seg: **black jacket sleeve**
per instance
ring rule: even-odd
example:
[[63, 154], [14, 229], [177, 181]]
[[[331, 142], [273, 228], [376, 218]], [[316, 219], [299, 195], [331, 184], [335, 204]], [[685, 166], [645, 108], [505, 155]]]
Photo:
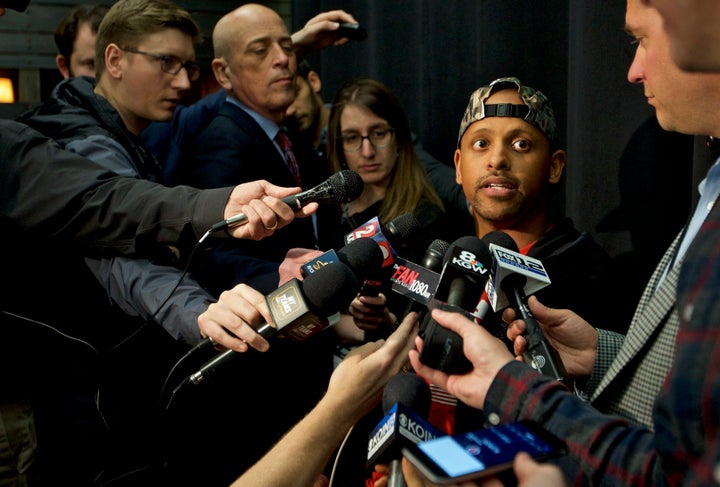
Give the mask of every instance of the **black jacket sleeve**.
[[202, 191], [185, 186], [167, 188], [145, 180], [120, 177], [79, 156], [63, 150], [54, 142], [22, 124], [0, 119], [0, 159], [2, 175], [0, 179], [0, 208], [3, 228], [41, 237], [73, 243], [93, 249], [109, 250], [115, 253], [132, 254], [152, 243], [182, 244], [182, 240], [195, 241], [212, 225], [223, 218], [224, 207], [233, 188], [224, 188]]

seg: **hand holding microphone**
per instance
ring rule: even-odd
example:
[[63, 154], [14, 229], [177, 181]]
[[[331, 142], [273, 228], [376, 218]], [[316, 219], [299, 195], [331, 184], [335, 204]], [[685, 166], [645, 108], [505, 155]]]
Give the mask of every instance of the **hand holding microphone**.
[[[550, 345], [556, 349], [569, 376], [573, 377], [590, 376], [595, 362], [599, 337], [596, 328], [572, 311], [567, 309], [556, 309], [545, 307], [536, 297], [530, 296], [527, 303], [532, 313], [542, 328], [543, 333]], [[515, 355], [520, 358], [527, 352], [526, 323], [511, 307], [503, 311], [503, 320], [508, 323], [507, 336], [513, 343]]]
[[525, 323], [525, 331], [524, 335], [527, 345], [522, 355], [525, 362], [543, 374], [560, 381], [566, 381], [568, 377], [562, 361], [556, 349], [546, 341], [541, 328], [529, 308], [527, 302], [527, 289], [531, 284], [535, 290], [551, 282], [540, 262], [518, 253], [517, 245], [509, 235], [498, 230], [485, 235], [484, 241], [490, 243], [490, 248], [493, 253], [494, 262], [493, 271], [488, 286], [488, 293], [496, 311], [507, 306], [512, 307], [520, 316]]
[[[332, 203], [345, 203], [356, 199], [362, 192], [364, 183], [358, 174], [350, 170], [345, 170], [334, 174], [322, 183], [311, 189], [281, 198], [281, 201], [296, 211], [311, 203], [327, 204]], [[276, 219], [274, 223], [267, 221], [268, 208], [264, 202], [255, 199], [243, 206], [244, 210], [212, 226], [210, 232], [246, 225], [251, 217], [255, 220], [259, 218], [267, 230], [273, 230], [279, 226], [289, 223], [292, 218], [287, 221]], [[261, 198], [266, 194], [272, 196], [282, 189], [263, 181], [256, 181], [247, 185], [260, 185], [266, 193], [259, 192], [255, 198]], [[246, 185], [239, 185], [233, 192], [231, 199], [235, 196], [238, 189], [246, 187]], [[261, 189], [254, 188], [256, 193]]]
[[[293, 341], [303, 341], [335, 323], [339, 310], [346, 306], [357, 292], [359, 285], [355, 277], [348, 267], [341, 263], [337, 263], [325, 267], [302, 281], [292, 279], [265, 297], [271, 319], [254, 329], [262, 337], [267, 339], [279, 334]], [[225, 363], [237, 355], [235, 350], [226, 350], [202, 365], [198, 371], [188, 377], [187, 382], [198, 385]]]

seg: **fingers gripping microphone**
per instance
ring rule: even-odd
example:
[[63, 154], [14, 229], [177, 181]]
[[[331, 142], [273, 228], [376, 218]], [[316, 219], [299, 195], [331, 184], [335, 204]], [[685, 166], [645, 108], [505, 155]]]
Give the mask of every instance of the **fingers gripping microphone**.
[[526, 291], [528, 282], [528, 268], [533, 270], [536, 276], [545, 275], [549, 284], [549, 279], [540, 262], [517, 252], [518, 247], [513, 239], [505, 233], [500, 231], [490, 232], [482, 240], [489, 243], [494, 259], [493, 272], [487, 288], [494, 287], [493, 293], [502, 294], [504, 298], [503, 303], [507, 302], [509, 306], [516, 310], [526, 325], [525, 337], [527, 344], [526, 350], [523, 354], [524, 361], [543, 374], [560, 381], [567, 380], [567, 374], [558, 352], [546, 341], [541, 329], [528, 307]]
[[[346, 265], [339, 263], [326, 266], [309, 276], [303, 281], [292, 279], [265, 297], [273, 317], [274, 325], [263, 323], [256, 329], [257, 333], [267, 339], [276, 335], [280, 335], [295, 341], [303, 341], [335, 323], [340, 310], [347, 306], [356, 294], [359, 287], [358, 282], [351, 270]], [[231, 349], [220, 353], [214, 358], [207, 362], [195, 373], [187, 379], [193, 384], [199, 384], [220, 366], [239, 354]]]
[[[356, 172], [349, 170], [344, 170], [334, 174], [322, 183], [309, 190], [282, 198], [282, 201], [297, 210], [310, 203], [315, 202], [322, 204], [326, 204], [347, 203], [357, 198], [363, 191], [364, 184], [361, 178]], [[241, 213], [212, 226], [211, 231], [222, 230], [247, 223], [247, 218], [245, 214]]]
[[382, 402], [385, 416], [371, 433], [368, 440], [367, 467], [380, 463], [389, 464], [390, 470], [388, 486], [397, 487], [405, 486], [401, 468], [402, 448], [410, 444], [414, 444], [434, 438], [443, 434], [426, 421], [430, 409], [431, 395], [429, 387], [425, 381], [415, 374], [411, 373], [403, 373], [394, 376], [389, 380], [384, 389]]
[[[474, 311], [481, 297], [490, 272], [492, 261], [488, 246], [478, 238], [467, 236], [456, 240], [450, 247], [445, 255], [443, 269], [434, 299], [435, 302], [445, 302], [445, 305], [436, 305], [443, 309], [462, 313], [469, 319], [473, 319], [467, 310]], [[421, 325], [424, 343], [419, 357], [422, 363], [450, 374], [466, 372], [473, 367], [464, 355], [462, 338], [456, 333], [441, 326], [432, 318], [431, 314], [427, 314]]]

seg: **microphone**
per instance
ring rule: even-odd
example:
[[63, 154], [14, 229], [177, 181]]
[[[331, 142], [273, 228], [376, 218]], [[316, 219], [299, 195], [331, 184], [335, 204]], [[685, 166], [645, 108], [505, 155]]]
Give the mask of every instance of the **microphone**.
[[[361, 177], [355, 172], [351, 170], [343, 170], [332, 175], [324, 182], [308, 190], [282, 198], [282, 201], [297, 210], [310, 203], [315, 202], [322, 204], [347, 203], [359, 197], [363, 190], [364, 184]], [[222, 230], [247, 223], [247, 218], [245, 214], [241, 213], [217, 223], [211, 227], [210, 232]]]
[[350, 268], [359, 282], [363, 282], [369, 273], [373, 272], [381, 267], [383, 260], [383, 252], [375, 240], [363, 237], [352, 241], [337, 251], [332, 249], [309, 261], [301, 266], [301, 271], [304, 276], [310, 275], [322, 268], [335, 262], [341, 262]]
[[[335, 324], [339, 318], [339, 311], [348, 305], [356, 294], [359, 287], [358, 282], [351, 270], [345, 265], [340, 262], [326, 266], [301, 281], [295, 278], [284, 284], [276, 290], [267, 295], [266, 300], [275, 324], [263, 323], [255, 330], [266, 339], [278, 335], [300, 342]], [[220, 353], [201, 366], [199, 370], [190, 376], [187, 381], [196, 385], [202, 382], [220, 366], [234, 357], [239, 352], [229, 349]]]
[[438, 285], [444, 257], [449, 247], [448, 243], [440, 239], [436, 239], [430, 244], [423, 257], [421, 266], [398, 257], [394, 267], [394, 272], [390, 278], [392, 283], [391, 287], [393, 291], [406, 297], [410, 300], [403, 314], [405, 316], [414, 310], [419, 313], [418, 320], [422, 322], [429, 303], [434, 295]]
[[[551, 283], [540, 261], [518, 253], [516, 244], [510, 236], [499, 230], [486, 235], [482, 241], [489, 242], [494, 261], [493, 271], [487, 287], [492, 289], [493, 295], [502, 295], [503, 299], [492, 297], [491, 302], [496, 311], [508, 306], [501, 307], [496, 303], [506, 303], [516, 310], [526, 325], [525, 337], [527, 345], [523, 358], [526, 363], [543, 374], [556, 380], [566, 382], [567, 374], [558, 352], [546, 341], [541, 329], [527, 305], [527, 292], [533, 292]], [[526, 291], [532, 282], [532, 291]], [[499, 286], [501, 293], [496, 292]], [[492, 292], [488, 291], [488, 297]]]
[[[497, 292], [497, 284], [503, 282], [507, 276], [518, 275], [525, 277], [525, 282], [522, 286], [526, 295], [530, 295], [550, 284], [550, 279], [541, 261], [519, 253], [517, 245], [513, 239], [507, 233], [500, 231], [494, 231], [485, 235], [482, 240], [489, 245], [493, 259], [493, 266], [490, 279], [487, 284], [486, 290], [490, 303], [496, 312], [512, 305], [506, 293]], [[517, 276], [511, 279], [520, 280]]]
[[429, 236], [436, 232], [443, 214], [437, 207], [430, 205], [423, 205], [418, 207], [412, 212], [401, 215], [388, 222], [387, 225], [381, 226], [381, 230], [395, 250], [405, 248], [405, 247], [414, 240], [420, 239], [425, 241], [429, 240]]
[[433, 206], [425, 205], [418, 208], [413, 212], [401, 215], [395, 218], [385, 225], [381, 225], [377, 217], [372, 218], [345, 236], [345, 244], [357, 238], [368, 237], [375, 239], [385, 252], [385, 260], [383, 264], [383, 269], [391, 266], [397, 256], [395, 248], [400, 249], [404, 248], [416, 238], [425, 238], [431, 232], [438, 223], [442, 213]]
[[[452, 244], [446, 253], [441, 277], [433, 301], [446, 303], [435, 305], [442, 309], [462, 313], [469, 319], [474, 320], [467, 310], [475, 310], [489, 276], [492, 259], [487, 244], [476, 237], [466, 236], [458, 239]], [[421, 325], [422, 335], [424, 342], [420, 357], [420, 361], [427, 365], [450, 374], [468, 372], [473, 366], [464, 355], [462, 338], [456, 333], [441, 326], [432, 318], [431, 314], [427, 314]]]
[[405, 485], [401, 469], [402, 448], [411, 444], [416, 444], [442, 435], [442, 433], [426, 421], [430, 408], [431, 396], [430, 389], [426, 382], [414, 373], [403, 373], [392, 376], [384, 388], [382, 401], [384, 417], [369, 435], [367, 455], [367, 468], [377, 463], [388, 463], [390, 468], [388, 487], [399, 487]]
[[450, 244], [440, 239], [435, 239], [430, 245], [424, 255], [421, 264], [424, 267], [435, 272], [441, 272], [445, 254], [446, 254]]

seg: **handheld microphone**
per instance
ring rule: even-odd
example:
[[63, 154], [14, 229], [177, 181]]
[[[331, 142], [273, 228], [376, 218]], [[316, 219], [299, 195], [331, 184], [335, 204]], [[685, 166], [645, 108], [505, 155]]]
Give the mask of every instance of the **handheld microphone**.
[[[276, 290], [267, 295], [266, 300], [275, 324], [263, 323], [256, 329], [257, 333], [267, 339], [276, 335], [285, 337], [295, 341], [303, 341], [337, 322], [340, 309], [347, 306], [356, 294], [359, 286], [358, 282], [351, 270], [345, 265], [339, 262], [332, 265], [325, 266], [302, 281], [295, 278], [284, 284]], [[239, 353], [230, 349], [220, 353], [201, 366], [199, 370], [190, 376], [187, 381], [196, 385], [203, 381], [220, 366]]]
[[436, 272], [441, 272], [445, 254], [446, 254], [450, 244], [440, 239], [435, 239], [430, 245], [426, 251], [420, 264], [427, 269]]
[[400, 466], [402, 455], [401, 451], [403, 447], [440, 436], [442, 433], [426, 421], [430, 408], [431, 396], [430, 389], [426, 382], [414, 373], [404, 373], [393, 376], [384, 387], [382, 403], [385, 416], [369, 435], [367, 455], [367, 466], [369, 467], [377, 463], [388, 463], [390, 468], [388, 486], [400, 487], [405, 485]]
[[482, 240], [488, 244], [492, 254], [493, 262], [491, 277], [486, 286], [486, 290], [490, 303], [495, 311], [499, 311], [511, 305], [506, 293], [497, 292], [498, 286], [506, 277], [518, 274], [524, 276], [526, 280], [523, 289], [526, 295], [531, 295], [550, 284], [550, 279], [541, 261], [519, 253], [517, 245], [513, 239], [507, 233], [500, 231], [494, 231], [485, 235]]
[[[359, 197], [363, 190], [364, 184], [361, 177], [355, 172], [351, 170], [343, 170], [332, 175], [324, 182], [308, 190], [282, 198], [282, 201], [297, 210], [310, 203], [315, 202], [322, 204], [347, 203]], [[247, 223], [247, 216], [241, 213], [217, 223], [211, 227], [211, 232], [222, 230]]]
[[[430, 244], [424, 255], [420, 266], [412, 262], [398, 258], [395, 267], [395, 271], [391, 277], [392, 290], [408, 298], [409, 302], [404, 311], [402, 317], [414, 311], [418, 313], [418, 321], [423, 323], [427, 308], [437, 289], [440, 278], [444, 257], [449, 247], [448, 243], [440, 239], [436, 239]], [[420, 336], [425, 337], [421, 332]]]
[[373, 272], [381, 267], [383, 260], [383, 253], [376, 241], [370, 238], [363, 237], [352, 241], [337, 251], [332, 249], [309, 261], [301, 266], [301, 273], [305, 276], [309, 275], [326, 266], [336, 262], [341, 262], [350, 268], [359, 282], [363, 282], [366, 278], [368, 274]]
[[[446, 252], [442, 274], [433, 301], [446, 303], [436, 306], [449, 311], [460, 312], [469, 319], [474, 320], [467, 310], [474, 311], [482, 295], [492, 262], [487, 244], [476, 237], [467, 236], [457, 239]], [[450, 374], [467, 372], [473, 367], [464, 355], [462, 338], [456, 333], [441, 326], [432, 318], [431, 314], [427, 314], [421, 325], [424, 343], [419, 359], [422, 363]]]
[[400, 215], [381, 227], [381, 230], [388, 240], [394, 249], [401, 249], [406, 247], [415, 240], [419, 240], [424, 242], [428, 241], [430, 236], [436, 234], [442, 218], [444, 214], [439, 208], [431, 205], [420, 205], [413, 212]]
[[[494, 259], [493, 271], [488, 286], [495, 295], [502, 295], [503, 299], [491, 299], [491, 303], [496, 302], [507, 303], [511, 307], [516, 310], [526, 325], [525, 337], [527, 344], [523, 357], [525, 362], [543, 374], [556, 380], [567, 381], [567, 373], [558, 352], [545, 339], [540, 326], [535, 319], [527, 304], [527, 290], [532, 278], [537, 282], [531, 288], [534, 292], [550, 283], [549, 277], [539, 261], [518, 253], [516, 244], [510, 236], [499, 230], [486, 235], [482, 240], [489, 242]], [[493, 306], [495, 310], [503, 309], [498, 307]], [[498, 287], [502, 293], [497, 292]]]

